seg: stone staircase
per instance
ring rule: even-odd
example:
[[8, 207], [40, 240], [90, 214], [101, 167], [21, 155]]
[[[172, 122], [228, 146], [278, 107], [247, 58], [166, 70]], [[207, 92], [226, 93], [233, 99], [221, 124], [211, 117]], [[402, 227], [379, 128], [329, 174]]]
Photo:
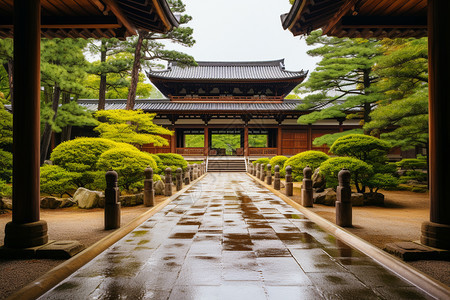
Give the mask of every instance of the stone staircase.
[[244, 157], [228, 157], [224, 156], [222, 157], [209, 157], [207, 161], [207, 172], [245, 172], [246, 170], [246, 161]]

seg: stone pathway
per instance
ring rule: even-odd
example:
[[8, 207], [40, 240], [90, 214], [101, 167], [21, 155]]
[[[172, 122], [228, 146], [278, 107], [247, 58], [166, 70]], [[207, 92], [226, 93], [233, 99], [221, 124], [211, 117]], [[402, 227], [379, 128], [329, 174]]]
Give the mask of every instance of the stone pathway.
[[243, 299], [247, 300], [265, 299], [429, 299], [426, 294], [382, 267], [371, 259], [328, 234], [266, 189], [258, 185], [244, 173], [209, 173], [204, 179], [118, 242], [46, 294], [40, 299], [209, 299]]

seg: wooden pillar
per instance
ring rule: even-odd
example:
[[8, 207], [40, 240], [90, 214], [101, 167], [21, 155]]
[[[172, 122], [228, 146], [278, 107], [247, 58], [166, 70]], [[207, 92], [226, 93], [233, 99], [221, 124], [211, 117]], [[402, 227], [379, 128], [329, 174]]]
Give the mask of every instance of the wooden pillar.
[[14, 0], [14, 74], [13, 127], [13, 204], [12, 221], [5, 226], [5, 246], [9, 248], [26, 248], [45, 244], [48, 240], [46, 222], [40, 220], [40, 184], [39, 180], [40, 168], [40, 31], [41, 7], [40, 0], [32, 0], [26, 1]]
[[450, 80], [450, 76], [448, 72], [450, 68], [450, 41], [447, 36], [450, 31], [450, 18], [447, 17], [450, 10], [450, 2], [446, 0], [428, 0], [428, 27], [429, 81], [429, 134], [430, 178], [430, 222], [424, 222], [422, 225], [422, 231], [421, 242], [429, 246], [446, 249], [450, 249], [450, 201], [447, 187], [450, 180], [450, 172], [448, 172], [448, 166], [450, 166], [450, 158], [446, 145], [450, 139], [450, 118], [447, 117], [450, 110], [450, 97], [448, 93], [448, 83]]
[[204, 127], [204, 155], [207, 156], [209, 155], [209, 130], [206, 124]]
[[176, 146], [177, 139], [176, 130], [174, 126], [173, 125], [172, 129], [174, 132], [175, 133], [171, 136], [170, 149], [171, 149], [170, 152], [172, 153], [176, 153], [176, 148], [177, 144]]
[[281, 124], [279, 124], [277, 128], [277, 155], [282, 155], [282, 131]]
[[244, 126], [244, 156], [249, 156], [249, 143], [248, 136], [249, 134], [248, 129], [248, 125], [247, 122]]
[[312, 126], [313, 125], [309, 124], [307, 126], [307, 148], [308, 150], [312, 150]]

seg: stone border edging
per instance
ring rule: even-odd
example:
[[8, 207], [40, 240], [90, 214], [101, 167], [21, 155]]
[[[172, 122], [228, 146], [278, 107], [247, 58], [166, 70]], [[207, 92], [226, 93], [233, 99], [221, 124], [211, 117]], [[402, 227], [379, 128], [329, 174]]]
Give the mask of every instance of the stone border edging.
[[98, 241], [83, 251], [52, 269], [37, 279], [22, 288], [8, 297], [7, 300], [18, 300], [35, 299], [41, 296], [80, 268], [93, 259], [105, 250], [125, 236], [140, 225], [146, 220], [162, 209], [171, 202], [177, 198], [208, 174], [206, 173], [193, 181], [188, 185], [164, 201], [159, 203], [131, 221], [127, 224]]
[[314, 222], [326, 231], [367, 255], [388, 269], [416, 286], [429, 295], [437, 299], [450, 299], [450, 288], [402, 261], [367, 242], [341, 227], [325, 219], [294, 201], [279, 191], [274, 189], [252, 175], [245, 173], [251, 178], [259, 184], [265, 187], [288, 204], [301, 212], [309, 219]]

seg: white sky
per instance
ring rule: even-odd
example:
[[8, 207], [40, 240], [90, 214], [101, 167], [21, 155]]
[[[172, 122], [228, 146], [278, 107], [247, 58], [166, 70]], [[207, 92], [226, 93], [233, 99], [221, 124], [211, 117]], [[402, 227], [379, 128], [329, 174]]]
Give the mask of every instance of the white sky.
[[286, 69], [293, 71], [306, 70], [313, 71], [315, 64], [318, 60], [307, 55], [308, 47], [303, 39], [293, 36], [291, 32], [283, 30], [280, 19], [280, 15], [288, 12], [291, 6], [288, 0], [183, 0], [186, 6], [186, 13], [192, 16], [193, 20], [186, 25], [194, 29], [194, 37], [197, 43], [191, 48], [184, 47], [174, 44], [168, 44], [165, 48], [181, 51], [191, 55], [198, 61], [247, 61], [270, 60], [285, 58]]

